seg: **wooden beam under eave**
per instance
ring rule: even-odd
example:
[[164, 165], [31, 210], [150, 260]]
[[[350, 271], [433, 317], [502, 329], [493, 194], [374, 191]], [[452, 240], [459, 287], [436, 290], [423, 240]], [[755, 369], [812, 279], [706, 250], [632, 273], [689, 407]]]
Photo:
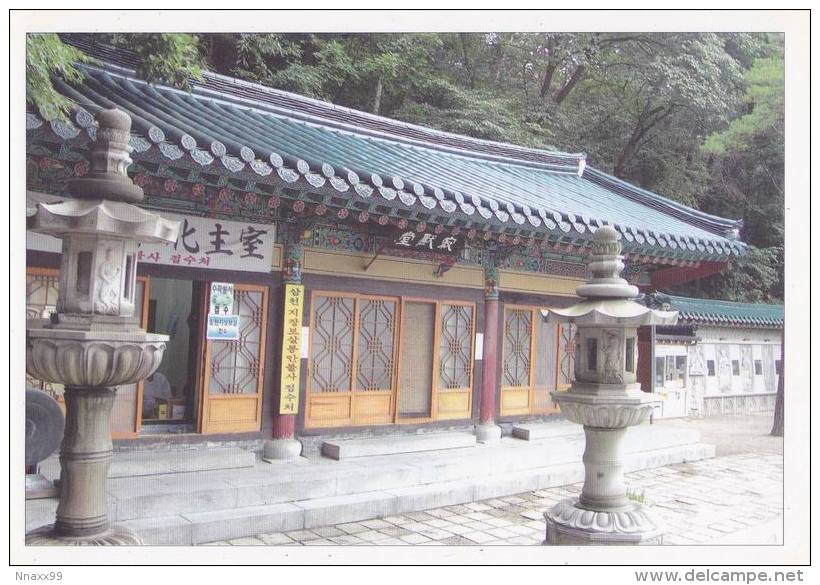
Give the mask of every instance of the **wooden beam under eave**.
[[654, 271], [651, 275], [651, 279], [652, 287], [656, 290], [663, 290], [669, 287], [674, 286], [698, 279], [707, 277], [722, 272], [727, 266], [728, 262], [702, 261], [699, 266], [689, 267], [674, 267], [666, 268]]

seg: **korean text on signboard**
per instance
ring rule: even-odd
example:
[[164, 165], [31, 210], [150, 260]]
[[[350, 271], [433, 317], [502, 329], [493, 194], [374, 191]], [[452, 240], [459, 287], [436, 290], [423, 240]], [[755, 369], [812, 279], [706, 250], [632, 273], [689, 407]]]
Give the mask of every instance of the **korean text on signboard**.
[[213, 282], [210, 289], [209, 310], [207, 320], [206, 339], [211, 340], [239, 340], [239, 315], [234, 314], [234, 283]]
[[239, 315], [221, 315], [209, 314], [207, 320], [207, 334], [206, 336], [208, 340], [235, 341], [239, 339]]
[[[164, 213], [164, 217], [181, 222], [178, 240], [173, 243], [148, 244], [143, 242], [138, 249], [137, 259], [139, 263], [183, 266], [206, 269], [216, 269], [261, 272], [270, 272], [272, 262], [275, 231], [274, 225], [250, 223]], [[61, 240], [48, 235], [27, 232], [27, 249], [59, 253], [61, 249]]]
[[463, 236], [457, 236], [433, 233], [431, 232], [418, 232], [408, 229], [396, 231], [392, 234], [389, 246], [394, 249], [401, 249], [421, 253], [430, 253], [441, 254], [449, 256], [458, 256], [464, 247], [465, 242]]
[[304, 286], [295, 284], [287, 284], [285, 288], [284, 319], [281, 366], [280, 409], [280, 414], [294, 414], [298, 413], [300, 382], [302, 320], [303, 310]]
[[273, 227], [269, 225], [261, 225], [223, 220], [182, 216], [178, 240], [173, 244], [142, 244], [138, 252], [138, 262], [250, 271], [270, 271], [273, 245]]

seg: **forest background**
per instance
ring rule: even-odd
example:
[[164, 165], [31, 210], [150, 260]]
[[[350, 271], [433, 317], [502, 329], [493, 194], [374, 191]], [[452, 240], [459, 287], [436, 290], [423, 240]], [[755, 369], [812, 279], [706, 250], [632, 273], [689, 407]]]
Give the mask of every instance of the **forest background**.
[[[344, 34], [98, 34], [99, 41], [132, 50], [141, 58], [138, 75], [150, 81], [186, 88], [208, 70], [400, 120], [465, 135], [546, 149], [586, 153], [591, 166], [705, 212], [744, 221], [741, 239], [751, 247], [723, 273], [666, 292], [737, 301], [782, 302], [784, 281], [784, 40], [782, 35], [734, 33], [504, 33]], [[89, 58], [51, 34], [35, 34], [27, 38], [27, 101], [47, 118], [64, 116], [72, 104], [50, 85], [54, 76], [77, 82], [82, 74], [74, 65]]]

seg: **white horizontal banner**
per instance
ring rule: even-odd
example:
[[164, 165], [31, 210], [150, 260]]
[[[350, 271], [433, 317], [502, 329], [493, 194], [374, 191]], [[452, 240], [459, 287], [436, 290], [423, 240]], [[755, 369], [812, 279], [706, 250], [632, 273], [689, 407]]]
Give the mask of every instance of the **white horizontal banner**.
[[[163, 217], [181, 222], [178, 241], [173, 244], [140, 244], [138, 263], [187, 266], [211, 269], [269, 272], [271, 268], [275, 228], [273, 224], [258, 224], [162, 213]], [[50, 236], [27, 232], [27, 249], [60, 253], [62, 240]]]

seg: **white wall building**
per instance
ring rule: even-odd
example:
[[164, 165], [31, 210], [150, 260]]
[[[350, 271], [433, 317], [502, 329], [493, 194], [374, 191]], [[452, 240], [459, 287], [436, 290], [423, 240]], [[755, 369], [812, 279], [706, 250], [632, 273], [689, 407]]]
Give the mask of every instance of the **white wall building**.
[[645, 298], [648, 304], [668, 307], [679, 312], [679, 323], [673, 327], [658, 327], [655, 333], [651, 387], [653, 392], [661, 394], [665, 400], [656, 415], [660, 417], [705, 416], [773, 411], [782, 358], [781, 349], [784, 310], [783, 305], [740, 303], [680, 297], [656, 293]]

